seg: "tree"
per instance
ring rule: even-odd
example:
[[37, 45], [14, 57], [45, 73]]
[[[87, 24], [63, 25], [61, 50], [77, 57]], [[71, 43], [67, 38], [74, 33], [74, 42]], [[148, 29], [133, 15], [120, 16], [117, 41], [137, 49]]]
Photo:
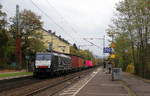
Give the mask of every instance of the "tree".
[[[116, 11], [117, 9], [117, 14], [115, 18], [113, 20], [113, 27], [109, 27], [108, 33], [110, 37], [110, 34], [115, 34], [115, 39], [117, 44], [121, 44], [122, 40], [118, 40], [119, 38], [121, 39], [123, 38], [122, 35], [126, 34], [126, 39], [130, 41], [129, 42], [130, 44], [128, 45], [131, 53], [131, 63], [133, 63], [135, 67], [135, 71], [137, 75], [139, 75], [143, 77], [147, 77], [150, 73], [149, 69], [148, 68], [148, 62], [150, 62], [144, 59], [146, 58], [150, 58], [149, 51], [148, 51], [150, 47], [149, 48], [149, 44], [150, 26], [149, 28], [150, 22], [150, 5], [148, 2], [148, 0], [124, 0], [117, 4]], [[122, 48], [119, 49], [119, 45], [116, 49], [123, 50], [121, 51], [125, 50]], [[116, 50], [115, 51], [121, 54], [122, 54], [124, 54], [120, 52]], [[119, 58], [123, 58], [124, 55], [120, 55], [122, 56]], [[123, 62], [122, 59], [121, 60], [121, 62]], [[126, 47], [128, 46], [123, 46]]]
[[0, 5], [0, 64], [1, 68], [5, 68], [9, 65], [7, 63], [9, 62], [11, 58], [10, 58], [13, 53], [14, 49], [14, 46], [12, 45], [13, 39], [13, 37], [12, 39], [9, 32], [6, 28], [7, 23], [8, 25], [6, 18], [6, 13], [2, 11], [2, 5]]
[[74, 43], [73, 46], [70, 47], [70, 54], [83, 57], [83, 58], [88, 59], [93, 59], [94, 57], [92, 53], [93, 52], [91, 52], [88, 50], [77, 49], [77, 47]]
[[86, 59], [88, 59], [92, 60], [93, 56], [92, 52], [91, 52], [88, 50], [79, 50], [79, 53], [77, 54], [79, 54]]
[[[23, 10], [22, 12], [21, 10], [19, 21], [19, 28], [21, 35], [20, 34], [21, 40], [21, 46], [22, 52], [23, 57], [28, 56], [29, 56], [29, 55], [34, 53], [34, 55], [37, 51], [41, 51], [45, 50], [45, 48], [43, 42], [41, 41], [42, 37], [42, 34], [37, 32], [38, 29], [39, 31], [42, 27], [42, 23], [43, 24], [41, 20], [41, 17], [37, 15], [33, 12], [30, 10]], [[13, 24], [11, 26], [11, 31], [13, 35], [13, 36], [16, 40], [16, 17], [12, 17], [11, 19]]]

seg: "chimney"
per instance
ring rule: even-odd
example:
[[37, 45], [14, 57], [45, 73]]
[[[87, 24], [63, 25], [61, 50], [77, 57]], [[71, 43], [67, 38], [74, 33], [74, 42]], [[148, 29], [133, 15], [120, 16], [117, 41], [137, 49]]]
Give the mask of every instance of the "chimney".
[[54, 35], [57, 33], [53, 32]]
[[51, 33], [52, 31], [53, 30], [48, 30], [48, 33]]
[[60, 34], [59, 37], [60, 38], [61, 38]]

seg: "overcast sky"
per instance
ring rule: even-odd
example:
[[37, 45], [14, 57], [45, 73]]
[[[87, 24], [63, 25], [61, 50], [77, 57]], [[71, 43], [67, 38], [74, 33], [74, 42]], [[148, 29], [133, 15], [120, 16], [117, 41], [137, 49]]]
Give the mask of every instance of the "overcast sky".
[[[41, 16], [44, 23], [43, 27], [48, 30], [51, 29], [51, 30], [56, 32], [57, 35], [60, 35], [71, 43], [72, 44], [76, 42], [77, 46], [82, 45], [91, 45], [91, 44], [83, 40], [83, 38], [103, 38], [103, 36], [107, 34], [106, 33], [105, 31], [108, 26], [111, 22], [111, 18], [113, 17], [113, 13], [115, 12], [115, 4], [121, 0], [0, 0], [0, 2], [3, 6], [3, 10], [8, 14], [8, 18], [15, 15], [15, 8], [17, 3], [20, 7], [20, 10], [27, 9], [29, 9], [33, 11], [37, 14]], [[102, 56], [103, 54], [102, 50], [103, 46], [103, 41], [99, 39], [88, 40], [91, 42], [100, 47], [101, 48], [99, 48], [95, 46], [81, 46], [82, 49], [88, 49], [98, 56]], [[108, 41], [106, 41], [106, 46], [108, 45]], [[107, 35], [105, 39], [108, 39]], [[35, 7], [36, 4], [38, 8]], [[43, 11], [41, 13], [40, 9], [41, 10]]]

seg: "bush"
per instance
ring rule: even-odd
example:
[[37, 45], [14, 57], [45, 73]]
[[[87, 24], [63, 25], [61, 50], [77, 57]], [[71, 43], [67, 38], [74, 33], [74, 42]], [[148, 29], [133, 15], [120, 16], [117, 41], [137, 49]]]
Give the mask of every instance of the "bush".
[[126, 67], [126, 72], [133, 73], [134, 73], [134, 65], [132, 64], [128, 64], [127, 69]]

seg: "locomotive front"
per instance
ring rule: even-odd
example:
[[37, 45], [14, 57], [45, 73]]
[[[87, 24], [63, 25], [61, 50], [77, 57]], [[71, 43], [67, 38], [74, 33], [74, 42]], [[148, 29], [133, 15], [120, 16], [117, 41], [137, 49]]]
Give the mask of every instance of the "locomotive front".
[[35, 66], [34, 75], [35, 77], [40, 76], [49, 75], [50, 73], [51, 68], [51, 64], [52, 54], [50, 53], [37, 53], [36, 55]]

